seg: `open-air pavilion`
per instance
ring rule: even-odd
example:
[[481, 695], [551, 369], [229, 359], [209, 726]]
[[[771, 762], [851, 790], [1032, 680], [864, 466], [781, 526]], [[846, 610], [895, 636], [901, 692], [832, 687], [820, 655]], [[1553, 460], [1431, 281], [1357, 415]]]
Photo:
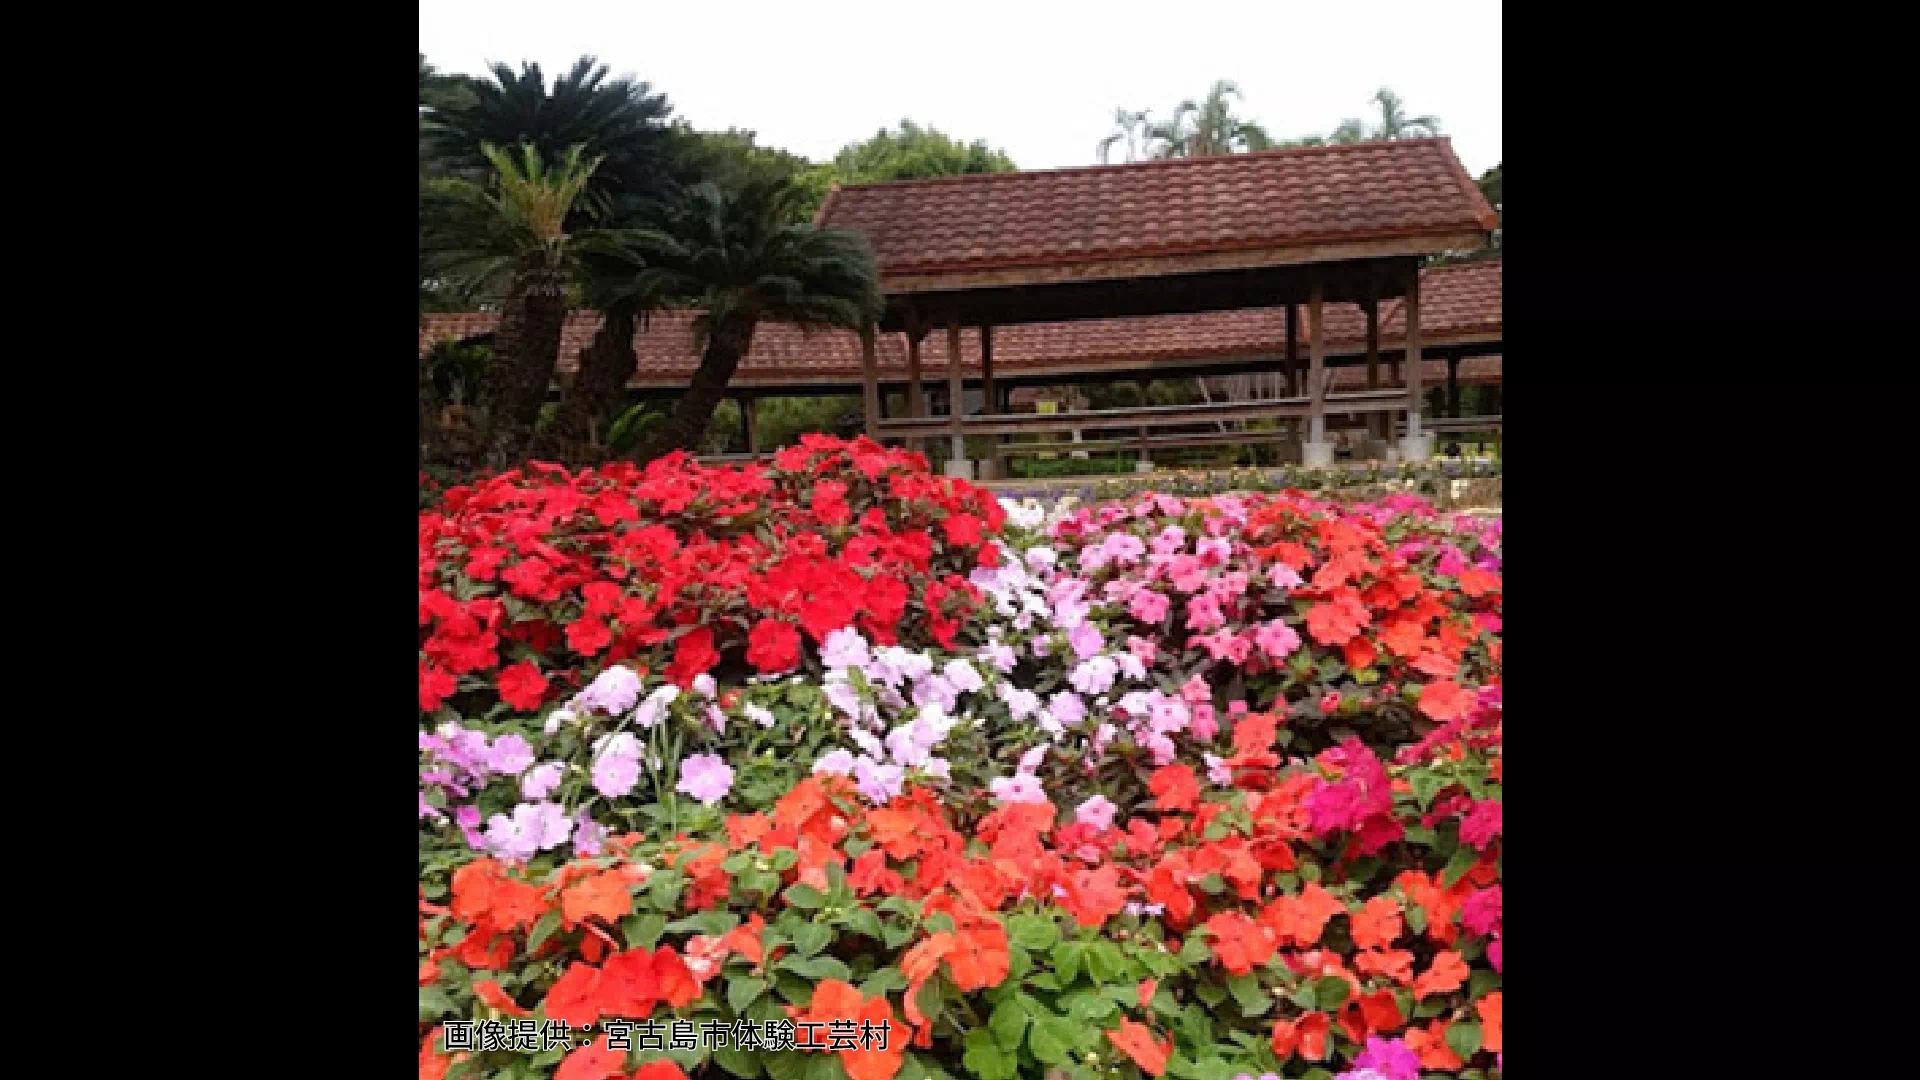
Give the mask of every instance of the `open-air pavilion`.
[[[1312, 465], [1332, 459], [1328, 430], [1344, 418], [1368, 425], [1374, 451], [1418, 460], [1431, 453], [1433, 431], [1497, 429], [1499, 416], [1460, 417], [1458, 386], [1500, 380], [1502, 263], [1491, 259], [1419, 268], [1425, 255], [1483, 248], [1496, 218], [1442, 138], [1035, 172], [979, 175], [835, 189], [817, 220], [862, 231], [876, 255], [888, 304], [879, 324], [861, 335], [761, 325], [729, 388], [741, 398], [753, 451], [752, 400], [776, 394], [861, 394], [867, 432], [882, 440], [951, 439], [951, 472], [971, 472], [964, 440], [989, 444], [991, 458], [1034, 450], [1036, 435], [1106, 429], [1147, 455], [1156, 447], [1299, 438], [1301, 456]], [[1248, 399], [1051, 415], [1009, 411], [1014, 387], [1248, 374], [1267, 390]], [[697, 365], [687, 313], [665, 313], [634, 339], [639, 364], [628, 391], [642, 397], [682, 391]], [[419, 343], [485, 336], [497, 315], [427, 315]], [[564, 375], [601, 321], [596, 312], [573, 313], [560, 350]], [[1445, 417], [1424, 415], [1426, 388], [1445, 383]]]

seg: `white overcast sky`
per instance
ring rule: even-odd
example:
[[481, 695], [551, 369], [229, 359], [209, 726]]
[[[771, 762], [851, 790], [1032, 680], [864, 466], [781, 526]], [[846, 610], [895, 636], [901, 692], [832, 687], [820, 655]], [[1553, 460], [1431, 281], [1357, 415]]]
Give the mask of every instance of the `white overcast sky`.
[[540, 3], [421, 0], [419, 49], [440, 71], [477, 74], [491, 61], [537, 61], [551, 78], [584, 53], [653, 84], [691, 124], [704, 129], [744, 128], [757, 132], [760, 143], [824, 161], [843, 145], [907, 118], [967, 141], [983, 137], [1026, 170], [1090, 164], [1118, 106], [1149, 109], [1163, 119], [1182, 98], [1201, 98], [1215, 78], [1233, 79], [1244, 91], [1239, 110], [1280, 138], [1329, 131], [1345, 116], [1373, 117], [1369, 97], [1380, 85], [1395, 89], [1415, 114], [1435, 114], [1466, 167], [1476, 176], [1501, 161], [1501, 4], [1496, 0], [1362, 3], [1084, 0], [967, 0], [963, 2], [825, 0], [797, 3], [727, 0], [706, 4], [555, 0]]

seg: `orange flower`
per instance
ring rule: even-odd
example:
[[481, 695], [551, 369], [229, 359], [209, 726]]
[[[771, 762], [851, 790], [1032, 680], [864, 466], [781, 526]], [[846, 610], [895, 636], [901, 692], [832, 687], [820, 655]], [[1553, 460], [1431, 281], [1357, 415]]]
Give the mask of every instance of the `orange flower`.
[[1007, 977], [1010, 967], [1010, 952], [1007, 931], [997, 919], [989, 917], [967, 921], [960, 929], [956, 941], [956, 947], [947, 953], [945, 958], [953, 974], [956, 986], [963, 991], [973, 991], [997, 985]]
[[1348, 668], [1356, 670], [1367, 668], [1374, 663], [1378, 655], [1376, 648], [1363, 636], [1356, 635], [1348, 640], [1343, 647], [1343, 656]]
[[1463, 1061], [1445, 1042], [1445, 1033], [1449, 1025], [1444, 1020], [1435, 1019], [1427, 1029], [1409, 1028], [1404, 1037], [1405, 1044], [1418, 1054], [1423, 1067], [1440, 1070], [1454, 1070], [1462, 1067]]
[[610, 1080], [623, 1076], [626, 1052], [609, 1049], [610, 1036], [604, 1036], [599, 1040], [588, 1046], [577, 1049], [567, 1055], [554, 1074], [554, 1080]]
[[515, 1003], [493, 979], [479, 981], [473, 984], [474, 991], [479, 1000], [490, 1007], [517, 1017], [529, 1016], [531, 1012]]
[[1403, 930], [1400, 908], [1392, 897], [1383, 895], [1370, 898], [1359, 912], [1350, 915], [1351, 936], [1355, 944], [1363, 948], [1387, 949]]
[[676, 1063], [669, 1059], [658, 1059], [641, 1066], [633, 1075], [632, 1080], [687, 1080], [686, 1075]]
[[1503, 996], [1501, 991], [1494, 991], [1482, 998], [1475, 1007], [1482, 1026], [1481, 1046], [1485, 1050], [1498, 1053], [1503, 1050]]
[[1256, 922], [1237, 912], [1222, 912], [1212, 916], [1203, 924], [1213, 936], [1210, 944], [1215, 957], [1227, 971], [1235, 975], [1246, 975], [1257, 965], [1265, 963], [1273, 954], [1275, 947], [1275, 934], [1271, 928]]
[[549, 1018], [563, 1020], [573, 1027], [578, 1028], [594, 1023], [600, 1016], [599, 994], [602, 974], [601, 969], [575, 961], [560, 978], [549, 988], [545, 1003], [546, 1014]]
[[1156, 797], [1155, 806], [1160, 809], [1172, 811], [1191, 810], [1198, 800], [1199, 786], [1192, 768], [1184, 764], [1162, 766], [1154, 772], [1149, 779], [1148, 788]]
[[1435, 720], [1443, 721], [1464, 718], [1475, 704], [1475, 696], [1459, 686], [1448, 677], [1426, 684], [1423, 688], [1418, 702], [1420, 711]]
[[1318, 942], [1327, 923], [1333, 915], [1346, 912], [1343, 904], [1317, 883], [1310, 883], [1296, 896], [1280, 896], [1261, 913], [1260, 922], [1272, 929], [1279, 940], [1303, 947], [1311, 946]]
[[1413, 991], [1416, 1001], [1432, 994], [1450, 992], [1458, 989], [1470, 974], [1470, 969], [1456, 951], [1448, 950], [1436, 954], [1428, 970], [1415, 978], [1413, 982]]
[[1355, 965], [1363, 974], [1388, 978], [1402, 985], [1410, 984], [1413, 978], [1412, 970], [1413, 954], [1406, 950], [1365, 950], [1354, 954]]
[[608, 870], [588, 878], [566, 889], [561, 895], [563, 926], [570, 928], [584, 921], [590, 916], [596, 916], [611, 925], [632, 912], [631, 896], [624, 878], [618, 871]]
[[1154, 1041], [1149, 1027], [1131, 1020], [1122, 1020], [1117, 1030], [1108, 1031], [1107, 1036], [1114, 1046], [1123, 1052], [1143, 1070], [1153, 1076], [1163, 1075], [1173, 1046], [1171, 1037], [1163, 1043]]
[[438, 980], [441, 973], [439, 965], [436, 958], [430, 958], [419, 968], [418, 979], [418, 985], [422, 987], [429, 985]]
[[[866, 998], [854, 987], [842, 981], [828, 979], [816, 985], [808, 1009], [804, 1012], [788, 1007], [796, 1018], [812, 1023], [829, 1024], [835, 1021], [853, 1021], [864, 1030], [870, 1023], [875, 1031], [881, 1030], [880, 1024], [888, 1025], [883, 1048], [838, 1049], [840, 1061], [851, 1080], [890, 1080], [902, 1068], [908, 1040], [894, 1036], [892, 1029], [896, 1021], [885, 997]], [[824, 1049], [827, 1043], [815, 1041], [810, 1048]], [[812, 1030], [801, 1038], [814, 1038]]]
[[744, 957], [757, 967], [764, 962], [765, 955], [761, 935], [767, 926], [765, 920], [759, 912], [752, 913], [747, 922], [728, 932], [721, 940], [729, 950]]
[[1158, 983], [1156, 979], [1143, 979], [1138, 985], [1137, 990], [1138, 999], [1142, 1008], [1149, 1008], [1156, 992]]

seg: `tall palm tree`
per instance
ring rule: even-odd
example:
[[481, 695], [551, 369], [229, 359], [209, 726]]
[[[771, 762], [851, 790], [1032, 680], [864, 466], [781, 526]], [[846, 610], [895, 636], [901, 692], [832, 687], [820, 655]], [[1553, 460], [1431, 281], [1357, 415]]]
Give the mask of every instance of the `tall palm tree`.
[[480, 292], [504, 289], [500, 322], [495, 334], [498, 354], [483, 383], [481, 399], [487, 413], [485, 442], [488, 467], [505, 468], [525, 451], [553, 372], [569, 297], [582, 256], [619, 252], [621, 237], [596, 230], [569, 231], [565, 223], [601, 161], [583, 161], [581, 147], [572, 147], [550, 165], [531, 145], [521, 145], [518, 157], [489, 144], [482, 151], [495, 170], [492, 182], [485, 186], [463, 178], [438, 178], [429, 187], [429, 201], [422, 222], [423, 243], [433, 272]]
[[643, 303], [695, 304], [702, 310], [695, 321], [695, 340], [702, 362], [668, 420], [648, 438], [637, 455], [641, 461], [680, 448], [692, 448], [704, 432], [741, 358], [749, 351], [756, 324], [763, 318], [795, 324], [802, 328], [859, 326], [878, 315], [882, 306], [876, 265], [861, 236], [849, 230], [791, 223], [788, 204], [805, 193], [783, 179], [752, 177], [731, 191], [703, 182], [664, 208], [658, 226], [636, 231], [636, 245], [647, 262], [631, 288]]
[[639, 365], [633, 337], [651, 311], [660, 306], [661, 298], [648, 292], [654, 280], [640, 275], [646, 261], [632, 248], [617, 243], [582, 257], [583, 298], [588, 305], [602, 312], [602, 322], [590, 344], [581, 352], [575, 376], [563, 386], [553, 420], [536, 433], [532, 449], [538, 458], [586, 464], [610, 446], [611, 424], [621, 403], [621, 393]]
[[1126, 149], [1126, 162], [1131, 163], [1138, 159], [1145, 147], [1151, 127], [1150, 110], [1133, 111], [1116, 107], [1114, 121], [1116, 130], [1101, 140], [1097, 145], [1096, 153], [1101, 164], [1107, 164], [1114, 145], [1124, 142]]
[[1232, 103], [1242, 95], [1238, 86], [1230, 80], [1217, 80], [1202, 101], [1187, 100], [1180, 103], [1169, 122], [1146, 127], [1152, 157], [1160, 158], [1205, 156], [1269, 149], [1274, 141], [1261, 125], [1235, 116]]
[[1377, 91], [1371, 100], [1380, 110], [1380, 121], [1373, 134], [1373, 138], [1379, 140], [1390, 140], [1436, 136], [1440, 133], [1440, 122], [1438, 117], [1430, 115], [1408, 116], [1405, 101], [1390, 89], [1383, 87]]

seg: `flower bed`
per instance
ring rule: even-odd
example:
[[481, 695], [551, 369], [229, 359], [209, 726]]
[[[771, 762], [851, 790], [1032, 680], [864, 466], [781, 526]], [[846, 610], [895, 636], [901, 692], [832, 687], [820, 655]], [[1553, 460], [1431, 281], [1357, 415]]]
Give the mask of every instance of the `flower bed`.
[[[423, 672], [442, 624], [424, 621], [429, 590], [470, 606], [501, 587], [469, 574], [473, 550], [503, 537], [516, 548], [502, 563], [555, 562], [570, 582], [502, 613], [560, 639], [512, 644], [445, 694], [421, 699], [421, 1068], [424, 1075], [885, 1077], [1154, 1076], [1497, 1074], [1500, 1052], [1499, 523], [1441, 516], [1414, 498], [1343, 507], [1294, 493], [1201, 501], [1149, 495], [1046, 521], [1026, 507], [1012, 513], [871, 443], [816, 440], [769, 469], [701, 470], [678, 461], [630, 475], [501, 477], [423, 516]], [[442, 1024], [478, 1020], [589, 1023], [674, 1018], [728, 1032], [727, 1047], [586, 1048], [447, 1050]], [[857, 576], [824, 616], [760, 585], [797, 552]], [[892, 1025], [889, 1048], [766, 1049], [765, 1036], [818, 1021]], [[884, 574], [901, 577], [925, 625], [861, 600]], [[508, 659], [556, 673], [535, 704], [500, 683]], [[571, 648], [597, 594], [615, 615], [604, 648]], [[636, 562], [634, 533], [669, 528], [683, 547]], [[592, 507], [611, 489], [639, 513], [609, 521]], [[716, 640], [684, 661], [685, 639], [709, 626]], [[759, 625], [792, 620], [799, 632], [772, 643]]]

